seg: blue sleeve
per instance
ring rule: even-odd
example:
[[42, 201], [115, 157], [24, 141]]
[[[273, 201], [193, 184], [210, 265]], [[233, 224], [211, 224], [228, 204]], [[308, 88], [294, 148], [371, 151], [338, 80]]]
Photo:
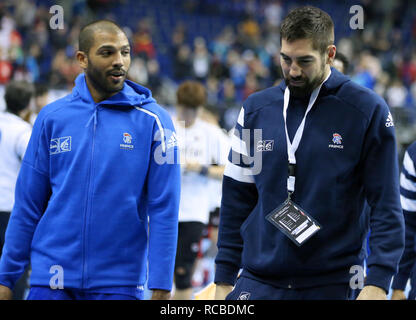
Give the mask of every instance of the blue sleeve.
[[15, 202], [7, 228], [5, 238], [5, 243], [0, 263], [0, 284], [13, 288], [17, 280], [20, 278], [29, 262], [31, 243], [37, 225], [47, 205], [51, 192], [51, 188], [49, 180], [49, 142], [43, 129], [43, 118], [40, 114], [35, 123], [29, 143], [21, 167], [16, 184], [15, 193]]
[[395, 276], [392, 285], [393, 289], [405, 290], [408, 281], [411, 275], [412, 271], [416, 265], [416, 214], [413, 212], [408, 212], [404, 211], [405, 223], [405, 247], [403, 255], [400, 261], [398, 273]]
[[218, 235], [218, 252], [215, 260], [216, 268], [214, 283], [226, 283], [234, 285], [239, 270], [241, 266], [241, 255], [243, 247], [243, 240], [240, 233], [241, 226], [251, 213], [258, 201], [258, 194], [254, 179], [253, 163], [249, 160], [250, 155], [249, 153], [250, 147], [247, 147], [252, 139], [242, 133], [244, 126], [244, 108], [242, 108], [231, 141], [231, 148], [224, 172], [220, 213], [220, 219]]
[[395, 275], [392, 287], [394, 289], [404, 290], [412, 272], [412, 269], [416, 267], [416, 178], [415, 163], [414, 159], [416, 159], [416, 143], [413, 143], [404, 154], [402, 171], [400, 177], [400, 182], [401, 204], [402, 205], [405, 222], [405, 248], [399, 266], [399, 272]]
[[370, 254], [367, 261], [368, 271], [366, 285], [372, 285], [382, 288], [388, 292], [392, 276], [397, 272], [398, 264], [404, 248], [404, 221], [400, 202], [399, 175], [396, 142], [393, 122], [388, 107], [380, 98], [379, 102], [372, 116], [363, 146], [364, 154], [363, 177], [367, 200], [371, 208], [370, 213], [370, 226], [371, 230], [370, 241]]
[[166, 117], [163, 126], [163, 130], [159, 130], [155, 125], [155, 140], [153, 144], [153, 150], [147, 180], [148, 207], [147, 209], [149, 217], [149, 249], [148, 260], [149, 266], [148, 289], [154, 289], [171, 290], [172, 286], [177, 244], [178, 224], [178, 216], [180, 196], [180, 171], [179, 154], [177, 145], [176, 134], [171, 119]]
[[223, 194], [220, 212], [220, 219], [218, 237], [218, 252], [215, 260], [216, 268], [214, 283], [225, 283], [234, 285], [239, 270], [241, 266], [241, 255], [243, 247], [243, 240], [240, 234], [240, 230], [241, 226], [247, 218], [257, 203], [257, 190], [254, 184], [238, 181], [228, 176], [224, 176], [223, 181]]

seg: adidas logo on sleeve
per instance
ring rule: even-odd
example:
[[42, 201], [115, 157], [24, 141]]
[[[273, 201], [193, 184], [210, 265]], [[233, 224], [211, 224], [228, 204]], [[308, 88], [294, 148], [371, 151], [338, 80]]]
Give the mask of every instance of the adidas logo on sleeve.
[[388, 117], [387, 117], [385, 126], [388, 127], [393, 127], [394, 125], [393, 118], [390, 112], [389, 111]]

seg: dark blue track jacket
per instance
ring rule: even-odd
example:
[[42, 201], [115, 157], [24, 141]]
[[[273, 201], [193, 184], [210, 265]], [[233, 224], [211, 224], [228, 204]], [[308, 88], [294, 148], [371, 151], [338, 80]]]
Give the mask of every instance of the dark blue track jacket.
[[[400, 201], [397, 153], [393, 120], [385, 101], [373, 92], [354, 83], [347, 77], [332, 68], [331, 76], [323, 85], [315, 104], [307, 116], [303, 136], [296, 153], [296, 187], [292, 199], [323, 227], [299, 248], [264, 217], [287, 200], [288, 159], [283, 114], [284, 81], [279, 85], [251, 95], [244, 103], [236, 126], [223, 182], [223, 195], [220, 214], [219, 235], [215, 282], [234, 284], [239, 269], [243, 268], [242, 275], [280, 287], [293, 288], [310, 287], [349, 282], [353, 275], [350, 271], [352, 266], [362, 264], [364, 258], [362, 247], [369, 228], [371, 227], [371, 254], [368, 259], [368, 273], [365, 285], [374, 285], [388, 290], [392, 277], [395, 273], [404, 247], [404, 225]], [[293, 136], [304, 114], [308, 100], [300, 108], [300, 102], [291, 98], [288, 110], [288, 126], [289, 136]], [[366, 199], [371, 207], [370, 217], [364, 217], [363, 208]]]

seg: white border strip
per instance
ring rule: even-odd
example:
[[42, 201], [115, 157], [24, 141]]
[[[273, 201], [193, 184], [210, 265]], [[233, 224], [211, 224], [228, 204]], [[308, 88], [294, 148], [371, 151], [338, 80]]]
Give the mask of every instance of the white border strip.
[[407, 211], [416, 212], [416, 200], [413, 200], [406, 198], [402, 195], [400, 197], [402, 208], [403, 209]]
[[165, 152], [166, 152], [166, 148], [165, 135], [164, 130], [161, 124], [159, 117], [155, 114], [147, 110], [136, 106], [135, 108], [138, 110], [143, 112], [155, 118], [156, 121], [158, 126], [161, 133], [161, 137], [162, 151]]
[[224, 174], [224, 175], [241, 182], [249, 183], [253, 183], [255, 182], [253, 176], [252, 177], [252, 172], [250, 168], [243, 168], [236, 165], [227, 160], [227, 163], [225, 167]]

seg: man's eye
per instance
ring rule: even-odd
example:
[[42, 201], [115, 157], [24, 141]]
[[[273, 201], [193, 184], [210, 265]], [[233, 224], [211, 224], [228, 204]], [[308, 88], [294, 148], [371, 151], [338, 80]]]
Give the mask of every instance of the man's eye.
[[125, 50], [121, 52], [123, 53], [121, 54], [125, 55], [129, 55], [130, 54], [130, 50]]
[[106, 56], [108, 56], [112, 53], [109, 51], [103, 51], [102, 50], [101, 55]]
[[300, 64], [305, 65], [311, 63], [311, 60], [303, 60], [299, 61]]

